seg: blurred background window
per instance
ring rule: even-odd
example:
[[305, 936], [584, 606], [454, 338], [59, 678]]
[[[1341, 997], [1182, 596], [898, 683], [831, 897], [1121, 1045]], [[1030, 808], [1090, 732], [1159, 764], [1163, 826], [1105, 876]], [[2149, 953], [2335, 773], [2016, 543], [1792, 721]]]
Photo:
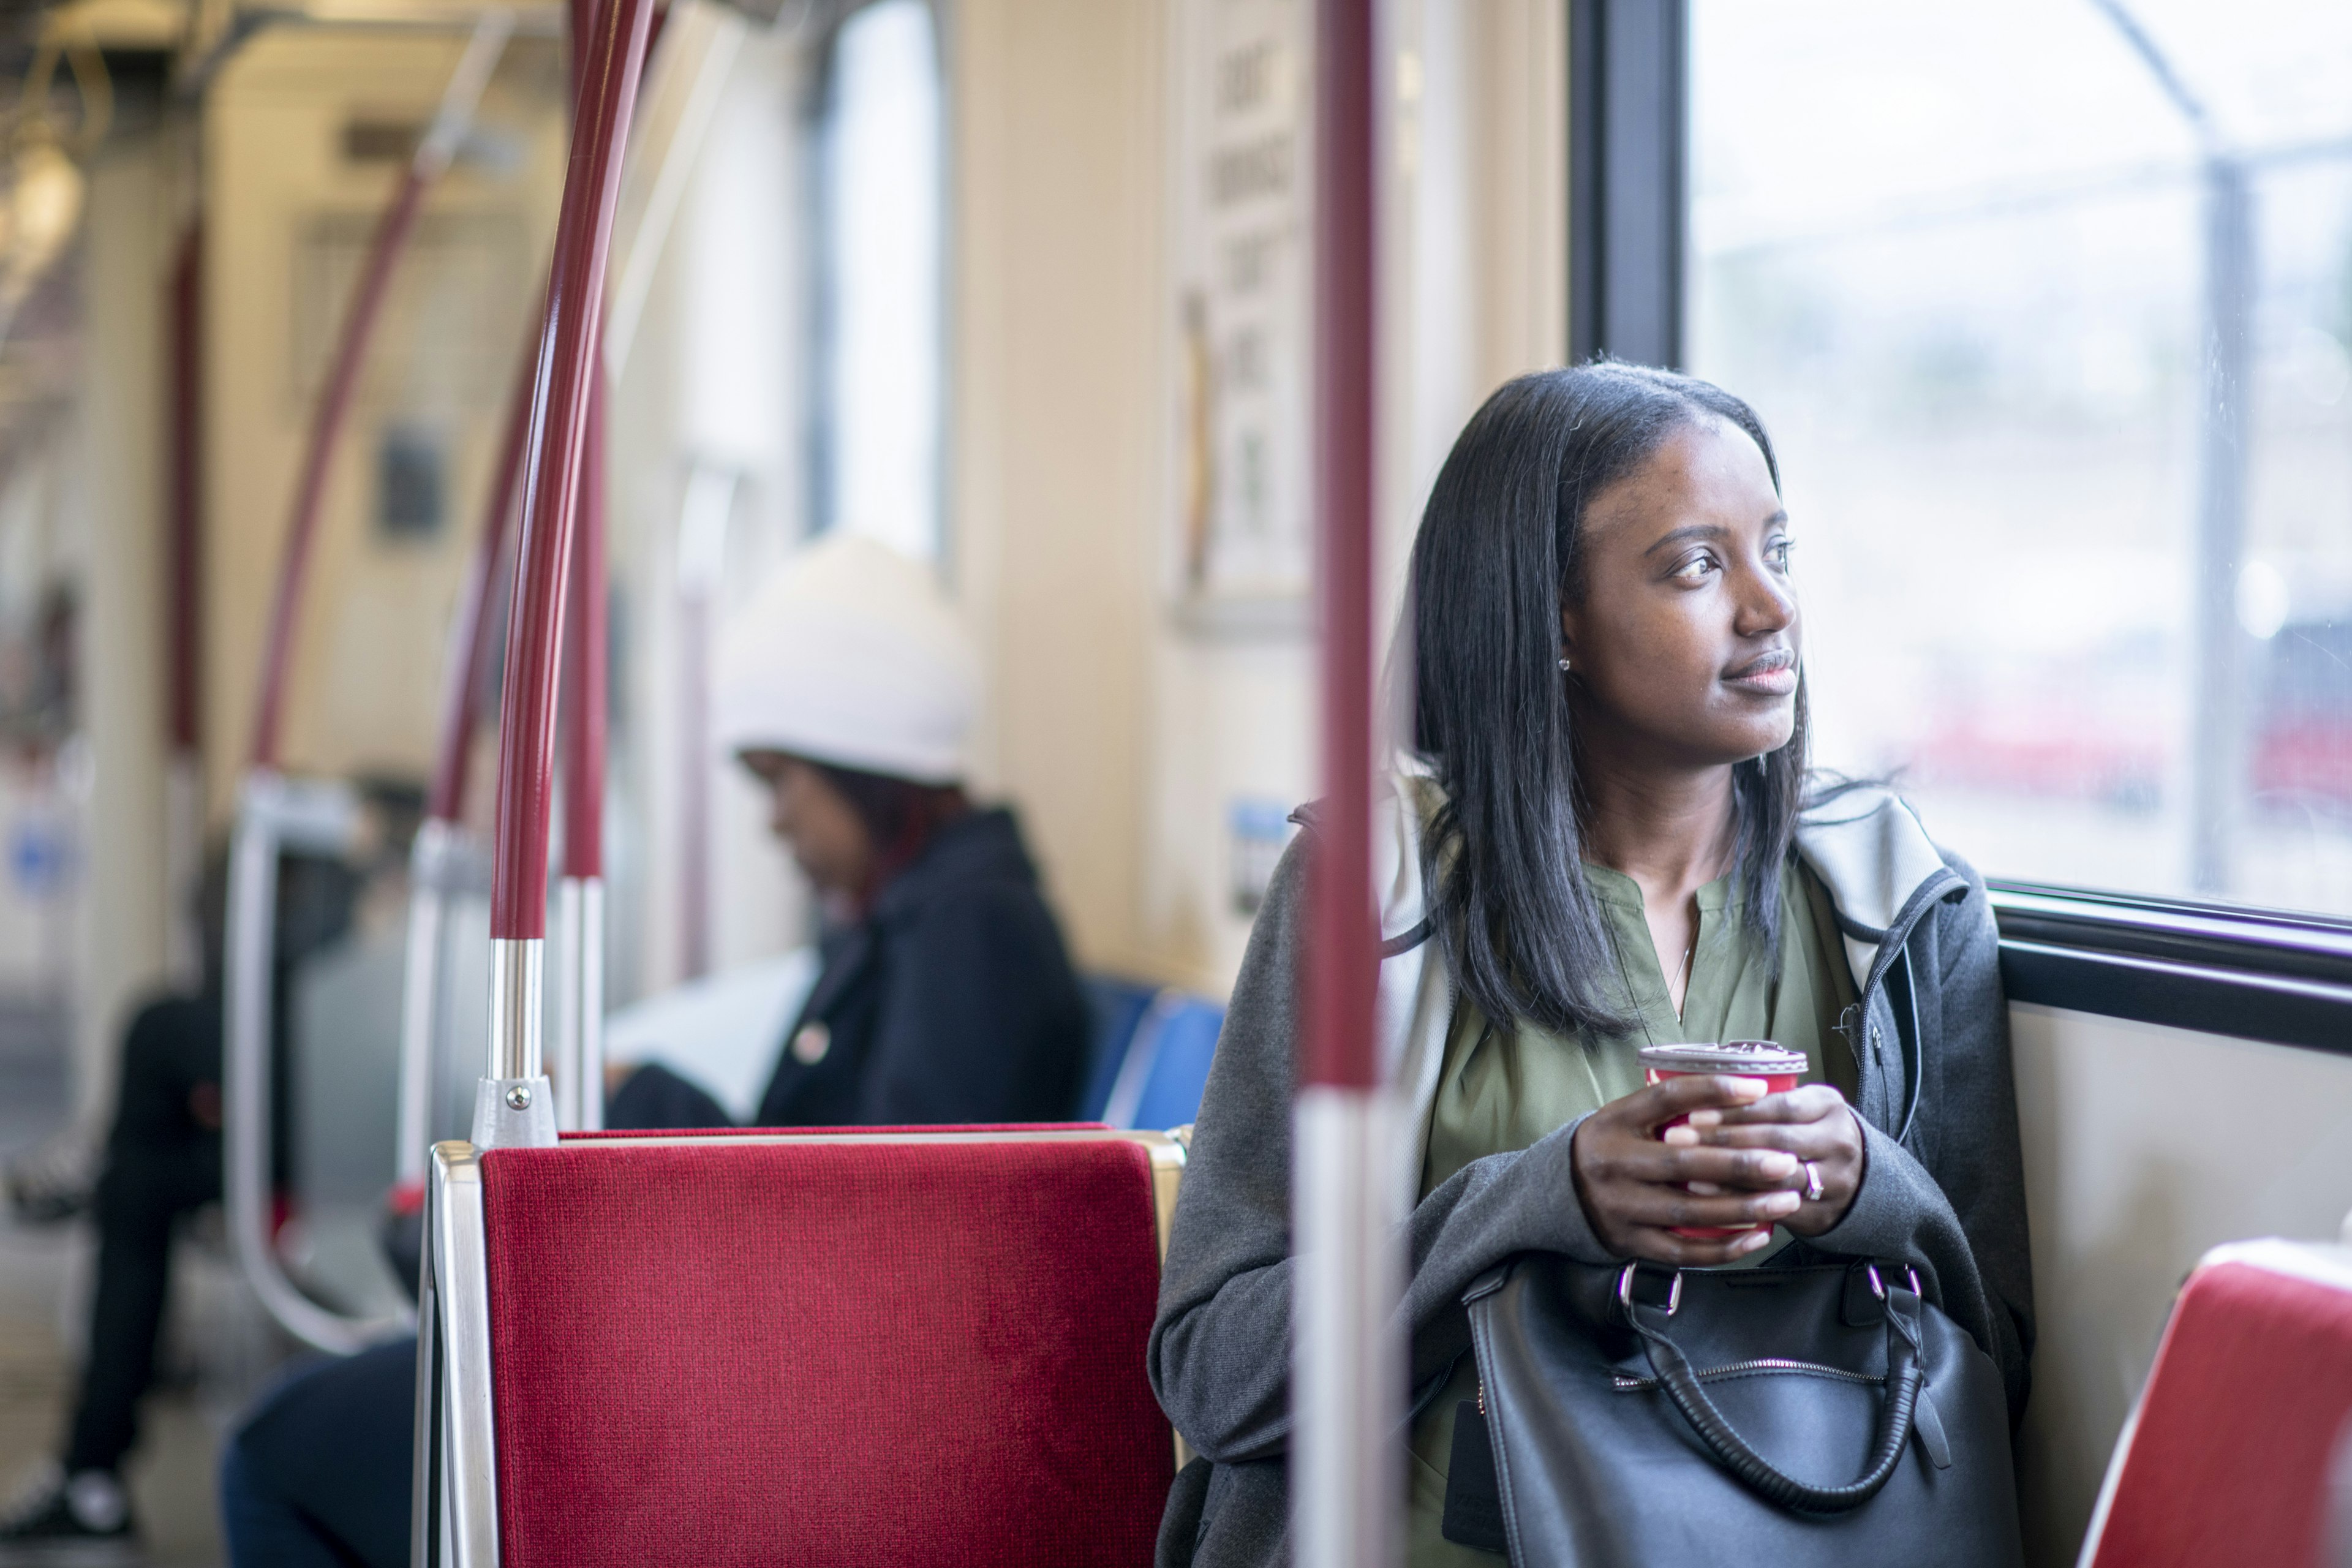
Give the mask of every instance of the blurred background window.
[[1934, 832], [1996, 877], [2352, 913], [2352, 8], [2337, 0], [1986, 0], [1963, 7], [1856, 0], [1692, 0], [1687, 366], [1752, 400], [1779, 442], [1807, 608], [1817, 760], [1855, 773], [1895, 773]]
[[816, 438], [814, 516], [819, 530], [849, 527], [923, 559], [940, 555], [942, 400], [942, 91], [935, 19], [928, 0], [875, 0], [844, 21], [831, 43], [817, 144]]

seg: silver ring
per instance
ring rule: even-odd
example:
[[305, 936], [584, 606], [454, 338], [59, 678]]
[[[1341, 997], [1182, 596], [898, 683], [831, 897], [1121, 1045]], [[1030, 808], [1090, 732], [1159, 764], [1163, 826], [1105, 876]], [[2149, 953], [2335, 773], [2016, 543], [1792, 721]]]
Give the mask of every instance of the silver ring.
[[1823, 1196], [1825, 1191], [1818, 1162], [1807, 1161], [1803, 1163], [1807, 1184], [1803, 1196], [1807, 1202], [1819, 1202]]

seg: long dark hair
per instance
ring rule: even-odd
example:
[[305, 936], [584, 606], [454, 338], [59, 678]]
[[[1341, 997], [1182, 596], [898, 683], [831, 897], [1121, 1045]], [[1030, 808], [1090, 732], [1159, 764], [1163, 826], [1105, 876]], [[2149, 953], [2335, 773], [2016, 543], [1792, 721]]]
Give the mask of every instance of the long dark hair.
[[[1617, 1032], [1629, 1026], [1614, 953], [1583, 874], [1586, 803], [1579, 781], [1579, 742], [1559, 668], [1562, 606], [1582, 596], [1582, 527], [1591, 501], [1642, 466], [1675, 430], [1721, 419], [1748, 434], [1762, 452], [1777, 491], [1780, 480], [1771, 442], [1749, 405], [1708, 383], [1659, 369], [1602, 360], [1580, 367], [1520, 376], [1496, 391], [1467, 423], [1436, 479], [1412, 550], [1411, 616], [1414, 742], [1447, 795], [1421, 849], [1433, 929], [1463, 994], [1500, 1028], [1523, 1019], [1549, 1030]], [[1767, 953], [1779, 951], [1780, 872], [1791, 850], [1807, 768], [1807, 706], [1801, 680], [1793, 736], [1781, 749], [1735, 765], [1736, 873], [1752, 937]]]

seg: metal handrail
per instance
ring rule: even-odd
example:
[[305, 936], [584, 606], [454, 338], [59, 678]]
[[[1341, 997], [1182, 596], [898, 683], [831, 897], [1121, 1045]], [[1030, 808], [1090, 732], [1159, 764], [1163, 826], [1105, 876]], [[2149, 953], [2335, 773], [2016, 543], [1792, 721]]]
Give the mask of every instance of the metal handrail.
[[423, 1178], [431, 1143], [434, 1090], [443, 1060], [444, 960], [449, 904], [456, 898], [488, 894], [488, 858], [478, 840], [456, 821], [429, 817], [420, 825], [410, 856], [410, 890], [401, 1016], [395, 1162], [396, 1180], [404, 1186]]
[[224, 978], [226, 1192], [228, 1226], [242, 1269], [267, 1310], [290, 1332], [323, 1352], [346, 1354], [408, 1326], [413, 1318], [358, 1318], [336, 1312], [308, 1299], [289, 1277], [273, 1242], [270, 1162], [275, 1120], [270, 1081], [277, 862], [289, 846], [341, 853], [350, 846], [358, 814], [347, 790], [285, 780], [278, 772], [283, 705], [295, 628], [323, 507], [326, 479], [394, 271], [426, 193], [450, 164], [513, 26], [510, 14], [493, 11], [478, 24], [427, 131], [379, 223], [310, 428], [267, 632], [251, 767], [239, 797], [226, 921], [227, 963]]
[[[561, 658], [563, 875], [558, 886], [554, 1059], [555, 1118], [560, 1131], [602, 1126], [603, 914], [602, 844], [606, 706], [605, 495], [604, 444], [608, 374], [602, 356], [607, 293], [600, 279], [582, 442], [576, 507], [566, 568], [570, 580]], [[593, 34], [601, 0], [571, 0], [574, 106], [583, 103], [590, 62], [585, 43]], [[595, 1049], [593, 1090], [588, 1083], [592, 1037]], [[614, 189], [614, 224], [621, 201], [617, 178]], [[659, 23], [649, 23], [648, 52]]]
[[225, 977], [225, 1033], [228, 1047], [224, 1063], [225, 1189], [227, 1226], [239, 1267], [268, 1312], [289, 1331], [317, 1349], [344, 1355], [414, 1326], [407, 1311], [385, 1319], [348, 1316], [312, 1301], [289, 1277], [275, 1247], [272, 1208], [274, 946], [278, 862], [287, 850], [337, 856], [348, 851], [359, 826], [359, 804], [350, 789], [341, 784], [289, 780], [259, 769], [245, 780], [232, 846]]
[[[425, 820], [413, 856], [408, 945], [404, 990], [399, 1173], [404, 1184], [422, 1178], [430, 1141], [425, 1126], [442, 1015], [443, 938], [448, 897], [477, 883], [478, 847], [461, 825], [480, 692], [490, 658], [491, 597], [510, 578], [512, 530], [531, 416], [538, 344], [534, 337], [518, 372], [478, 549], [452, 631], [444, 716]], [[581, 546], [572, 569], [580, 583], [604, 582], [604, 392], [621, 373], [646, 287], [727, 75], [748, 29], [740, 16], [709, 5], [691, 5], [662, 28], [662, 68], [645, 86], [639, 133], [654, 138], [651, 180], [624, 191], [611, 252], [616, 260], [603, 336], [603, 373], [583, 454], [581, 540], [594, 540], [594, 562]], [[595, 714], [595, 735], [579, 735], [581, 755], [567, 754], [566, 879], [558, 889], [557, 1121], [565, 1130], [603, 1126], [603, 898], [601, 856], [604, 697], [604, 606], [597, 598], [581, 638], [566, 634], [565, 706]], [[597, 652], [594, 668], [581, 668], [585, 648]]]
[[491, 899], [492, 985], [487, 1069], [477, 1093], [473, 1142], [479, 1147], [552, 1144], [556, 1131], [550, 1085], [542, 1068], [541, 1025], [560, 653], [580, 490], [581, 455], [591, 433], [604, 278], [626, 137], [651, 28], [652, 0], [614, 0], [600, 12], [580, 54], [584, 66], [548, 291], [548, 316], [540, 346], [541, 380], [533, 405], [530, 458], [509, 621], [501, 710], [499, 800]]
[[604, 893], [602, 845], [607, 728], [606, 483], [604, 459], [608, 378], [600, 356], [594, 366], [570, 574], [576, 588], [566, 621], [563, 658], [563, 875], [557, 889], [558, 935], [555, 1076], [558, 1128], [567, 1131], [601, 1129], [604, 1120]]
[[252, 752], [255, 768], [278, 767], [285, 689], [311, 550], [322, 518], [326, 480], [392, 278], [425, 196], [452, 162], [514, 26], [511, 13], [494, 10], [478, 22], [430, 123], [378, 224], [310, 431], [267, 631]]
[[451, 632], [442, 723], [425, 818], [412, 845], [409, 906], [400, 1033], [400, 1098], [395, 1137], [395, 1171], [403, 1184], [422, 1179], [431, 1142], [429, 1126], [432, 1087], [439, 1057], [444, 942], [448, 897], [485, 879], [476, 872], [481, 851], [462, 826], [480, 691], [488, 671], [494, 619], [489, 611], [510, 563], [518, 490], [529, 433], [536, 356], [536, 342], [527, 343], [512, 390], [478, 542]]

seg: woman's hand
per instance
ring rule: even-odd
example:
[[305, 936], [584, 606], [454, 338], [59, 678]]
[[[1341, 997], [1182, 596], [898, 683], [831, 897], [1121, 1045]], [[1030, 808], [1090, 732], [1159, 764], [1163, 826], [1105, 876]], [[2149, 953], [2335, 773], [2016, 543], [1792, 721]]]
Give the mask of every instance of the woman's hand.
[[1866, 1165], [1865, 1146], [1858, 1120], [1835, 1087], [1814, 1083], [1738, 1105], [1694, 1110], [1686, 1124], [1666, 1130], [1664, 1140], [1671, 1146], [1699, 1151], [1780, 1151], [1799, 1162], [1792, 1178], [1777, 1184], [1802, 1194], [1809, 1184], [1802, 1164], [1809, 1161], [1818, 1168], [1822, 1190], [1820, 1198], [1802, 1202], [1793, 1214], [1779, 1221], [1796, 1235], [1816, 1237], [1843, 1220], [1862, 1184]]
[[[1761, 1079], [1713, 1076], [1671, 1078], [1605, 1105], [1578, 1126], [1571, 1147], [1571, 1164], [1580, 1198], [1596, 1237], [1613, 1256], [1646, 1258], [1683, 1267], [1704, 1267], [1730, 1262], [1769, 1243], [1773, 1224], [1794, 1223], [1805, 1182], [1801, 1159], [1771, 1137], [1756, 1137], [1777, 1127], [1730, 1127], [1728, 1118], [1753, 1113], [1766, 1087]], [[1762, 1226], [1722, 1240], [1681, 1236], [1677, 1227]], [[1705, 1135], [1675, 1127], [1662, 1142], [1656, 1130], [1684, 1115], [1710, 1117]], [[1731, 1142], [1735, 1131], [1748, 1143], [1738, 1147]]]

